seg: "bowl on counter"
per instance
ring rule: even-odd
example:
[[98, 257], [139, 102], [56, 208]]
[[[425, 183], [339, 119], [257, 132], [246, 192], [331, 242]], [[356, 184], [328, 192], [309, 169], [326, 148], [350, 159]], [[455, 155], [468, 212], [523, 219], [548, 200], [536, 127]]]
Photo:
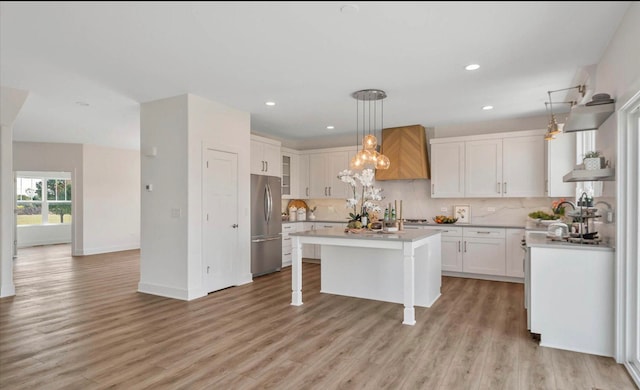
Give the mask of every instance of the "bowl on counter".
[[454, 224], [456, 221], [457, 223], [458, 218], [443, 216], [436, 216], [432, 218], [433, 221], [438, 224]]

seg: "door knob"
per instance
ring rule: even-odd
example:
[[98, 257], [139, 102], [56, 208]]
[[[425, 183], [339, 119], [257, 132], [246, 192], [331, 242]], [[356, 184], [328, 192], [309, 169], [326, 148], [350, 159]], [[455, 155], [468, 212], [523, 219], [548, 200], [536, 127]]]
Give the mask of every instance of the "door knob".
[[238, 226], [238, 224], [234, 224], [233, 223], [232, 228], [237, 228]]

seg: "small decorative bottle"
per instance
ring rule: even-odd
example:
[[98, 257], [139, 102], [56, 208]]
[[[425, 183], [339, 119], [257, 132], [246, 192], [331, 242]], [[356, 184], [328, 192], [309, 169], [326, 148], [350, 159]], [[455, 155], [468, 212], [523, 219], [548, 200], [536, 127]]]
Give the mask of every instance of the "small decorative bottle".
[[391, 220], [394, 220], [395, 222], [396, 218], [396, 211], [394, 207], [391, 212]]
[[388, 221], [389, 219], [389, 209], [387, 208], [385, 208], [384, 217], [384, 221]]

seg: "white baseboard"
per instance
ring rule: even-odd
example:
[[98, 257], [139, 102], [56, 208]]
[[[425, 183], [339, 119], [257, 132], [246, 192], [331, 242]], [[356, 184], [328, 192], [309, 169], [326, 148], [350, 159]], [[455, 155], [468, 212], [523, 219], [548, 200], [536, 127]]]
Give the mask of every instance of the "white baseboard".
[[506, 282], [519, 283], [523, 284], [524, 280], [523, 278], [504, 276], [490, 275], [476, 274], [460, 272], [442, 271], [442, 275], [445, 276], [457, 277], [478, 279], [485, 280]]
[[253, 281], [253, 277], [251, 273], [249, 273], [240, 277], [238, 283], [237, 281], [236, 286], [244, 285], [245, 284], [252, 283]]
[[36, 246], [48, 245], [65, 244], [71, 243], [71, 240], [62, 240], [54, 239], [52, 240], [39, 240], [26, 242], [22, 242], [18, 243], [17, 247], [18, 249]]
[[156, 285], [147, 283], [138, 283], [138, 292], [154, 295], [170, 298], [188, 301], [190, 297], [189, 296], [189, 291], [185, 289], [181, 289], [172, 287]]
[[104, 247], [90, 248], [84, 248], [80, 250], [78, 255], [82, 256], [116, 252], [131, 250], [140, 249], [140, 243], [134, 243]]
[[12, 283], [8, 285], [0, 287], [0, 298], [10, 297], [11, 296], [15, 296], [15, 285]]

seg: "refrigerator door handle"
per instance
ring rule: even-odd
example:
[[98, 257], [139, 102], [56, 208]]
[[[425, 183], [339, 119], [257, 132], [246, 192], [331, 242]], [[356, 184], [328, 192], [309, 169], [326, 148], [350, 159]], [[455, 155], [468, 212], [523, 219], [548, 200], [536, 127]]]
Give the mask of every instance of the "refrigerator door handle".
[[268, 219], [268, 207], [269, 209], [268, 202], [268, 187], [266, 186], [265, 185], [263, 194], [264, 214], [264, 221], [267, 221]]
[[278, 237], [274, 237], [261, 239], [254, 239], [250, 241], [253, 243], [257, 243], [270, 241], [279, 240], [282, 238], [279, 235]]
[[269, 224], [273, 206], [272, 195], [271, 188], [269, 184], [268, 183], [266, 187], [267, 193], [267, 203], [268, 207], [267, 214], [266, 223]]

